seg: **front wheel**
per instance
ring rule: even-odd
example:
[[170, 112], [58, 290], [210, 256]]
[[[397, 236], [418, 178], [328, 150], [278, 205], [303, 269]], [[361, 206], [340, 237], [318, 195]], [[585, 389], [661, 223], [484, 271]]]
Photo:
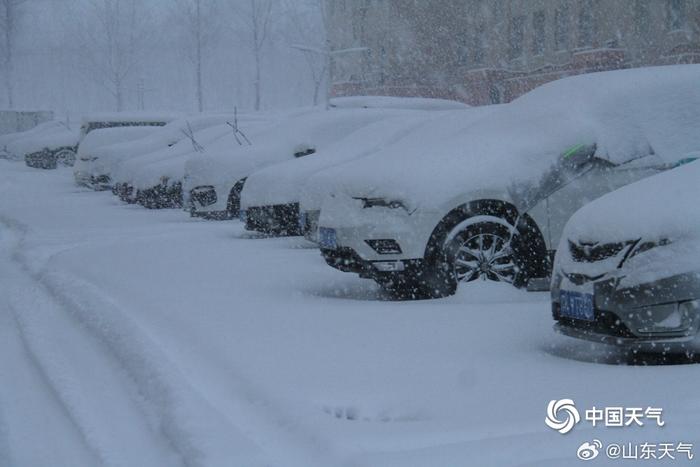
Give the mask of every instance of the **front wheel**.
[[485, 280], [508, 283], [520, 288], [527, 282], [525, 260], [514, 250], [514, 240], [517, 233], [510, 227], [498, 222], [485, 221], [472, 224], [467, 226], [448, 239], [445, 245], [445, 257], [456, 283], [464, 283], [479, 280]]
[[526, 286], [530, 277], [538, 277], [541, 273], [542, 266], [546, 261], [546, 249], [542, 240], [530, 230], [521, 231], [513, 228], [507, 221], [495, 216], [479, 216], [471, 220], [467, 219], [456, 226], [447, 234], [444, 241], [433, 250], [433, 254], [425, 258], [423, 265], [417, 273], [401, 276], [399, 280], [392, 280], [389, 284], [383, 283], [384, 288], [390, 291], [394, 296], [405, 298], [439, 298], [453, 295], [460, 284], [480, 280], [507, 283], [519, 288]]

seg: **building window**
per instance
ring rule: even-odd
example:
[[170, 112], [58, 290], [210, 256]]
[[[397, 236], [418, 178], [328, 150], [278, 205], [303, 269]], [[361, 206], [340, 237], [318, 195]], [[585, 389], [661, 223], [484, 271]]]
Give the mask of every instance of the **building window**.
[[568, 49], [569, 45], [568, 43], [569, 31], [569, 12], [567, 7], [563, 7], [555, 11], [555, 49], [559, 51]]
[[511, 18], [509, 41], [510, 58], [513, 59], [520, 57], [523, 52], [525, 17], [521, 15]]
[[669, 30], [672, 31], [679, 30], [683, 28], [685, 24], [685, 5], [685, 0], [667, 0], [667, 25]]
[[643, 39], [648, 39], [648, 35], [650, 32], [650, 13], [648, 0], [636, 0], [634, 6], [634, 25], [636, 34]]
[[546, 19], [544, 10], [539, 10], [541, 11], [536, 11], [533, 15], [533, 55], [541, 55], [544, 53], [545, 45], [545, 24]]
[[594, 23], [594, 9], [591, 1], [588, 0], [581, 3], [578, 18], [578, 47], [589, 47], [593, 45], [594, 31], [595, 24]]

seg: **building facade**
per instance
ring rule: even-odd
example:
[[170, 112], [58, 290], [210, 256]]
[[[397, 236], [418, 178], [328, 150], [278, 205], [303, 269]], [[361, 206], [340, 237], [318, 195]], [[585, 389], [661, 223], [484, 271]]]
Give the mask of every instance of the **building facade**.
[[327, 0], [327, 29], [333, 53], [332, 68], [333, 92], [336, 96], [361, 94], [436, 97], [456, 99], [474, 105], [507, 102], [543, 83], [566, 76], [590, 72], [645, 66], [700, 62], [700, 0]]

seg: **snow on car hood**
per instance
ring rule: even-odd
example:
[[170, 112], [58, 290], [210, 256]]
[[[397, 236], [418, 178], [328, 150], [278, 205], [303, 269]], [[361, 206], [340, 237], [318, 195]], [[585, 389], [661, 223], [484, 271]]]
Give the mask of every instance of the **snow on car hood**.
[[[584, 241], [608, 242], [625, 241], [640, 238], [652, 241], [664, 239], [675, 240], [687, 238], [700, 238], [700, 168], [700, 161], [694, 161], [623, 187], [587, 204], [573, 215], [564, 230], [564, 237]], [[699, 153], [694, 157], [700, 157]]]
[[312, 175], [303, 186], [300, 195], [300, 205], [303, 210], [319, 210], [326, 195], [335, 190], [353, 192], [355, 178], [346, 179], [346, 174], [359, 166], [369, 170], [372, 166], [383, 164], [377, 159], [389, 153], [404, 154], [412, 162], [411, 156], [416, 146], [422, 139], [427, 138], [438, 141], [452, 138], [464, 132], [477, 121], [487, 116], [502, 106], [496, 105], [471, 108], [458, 111], [442, 112], [427, 121], [422, 122], [418, 128], [414, 128], [410, 133], [402, 138], [398, 138], [391, 144], [387, 144], [382, 150], [371, 153], [371, 159], [363, 159], [359, 161], [353, 159], [318, 172]]
[[588, 74], [564, 79], [543, 85], [509, 104], [502, 106], [461, 133], [450, 138], [440, 138], [428, 132], [417, 133], [368, 160], [344, 166], [343, 186], [340, 190], [353, 197], [392, 197], [413, 206], [438, 207], [460, 195], [471, 191], [506, 192], [515, 182], [534, 180], [559, 160], [561, 154], [575, 144], [596, 144], [596, 156], [618, 164], [653, 153], [666, 162], [674, 162], [700, 145], [700, 65], [680, 65]]
[[128, 180], [138, 189], [153, 187], [165, 179], [172, 181], [179, 181], [184, 177], [185, 165], [188, 158], [197, 156], [207, 147], [232, 132], [231, 127], [227, 124], [209, 127], [194, 133], [192, 139], [187, 136], [171, 147], [167, 147], [142, 157], [131, 159], [123, 164], [117, 172], [120, 180]]
[[395, 111], [380, 120], [354, 131], [320, 151], [312, 155], [276, 164], [254, 173], [248, 178], [241, 196], [241, 208], [245, 209], [252, 206], [263, 206], [298, 202], [301, 189], [310, 176], [322, 170], [356, 159], [366, 157], [408, 135], [426, 121], [437, 118], [445, 113], [452, 114], [456, 112]]
[[327, 147], [362, 127], [392, 115], [396, 115], [397, 110], [363, 109], [334, 109], [328, 110], [315, 108], [303, 111], [284, 119], [252, 138], [252, 145], [240, 145], [229, 142], [214, 145], [199, 157], [189, 159], [186, 169], [188, 187], [203, 185], [233, 185], [239, 180], [267, 166], [296, 158], [294, 154], [302, 149], [312, 148], [317, 152], [325, 151]]
[[195, 132], [202, 129], [221, 124], [233, 118], [233, 114], [205, 114], [180, 119], [158, 128], [155, 132], [137, 140], [101, 147], [92, 154], [98, 157], [102, 166], [103, 173], [113, 173], [119, 165], [128, 159], [148, 154], [168, 147], [175, 144], [187, 136], [182, 132], [190, 128]]
[[[565, 227], [558, 250], [555, 269], [580, 272], [592, 277], [616, 272], [626, 278], [621, 285], [628, 286], [688, 272], [700, 272], [700, 161], [694, 161], [623, 187], [587, 204], [574, 214]], [[569, 253], [569, 241], [579, 244], [598, 245], [627, 243], [631, 245], [609, 262], [575, 263]], [[618, 270], [619, 265], [625, 256], [623, 270]]]

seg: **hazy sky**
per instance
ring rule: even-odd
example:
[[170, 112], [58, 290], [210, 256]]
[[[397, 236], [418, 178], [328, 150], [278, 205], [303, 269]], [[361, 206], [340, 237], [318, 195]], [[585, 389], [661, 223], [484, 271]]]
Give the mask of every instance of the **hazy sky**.
[[[98, 110], [115, 110], [115, 100], [106, 83], [98, 78], [84, 57], [89, 48], [84, 42], [82, 30], [96, 26], [95, 9], [89, 4], [115, 0], [28, 0], [26, 12], [20, 27], [14, 76], [16, 108], [39, 108], [74, 114]], [[139, 45], [140, 59], [124, 81], [124, 109], [139, 108], [139, 89], [143, 89], [143, 101], [145, 109], [167, 109], [189, 111], [196, 109], [193, 64], [187, 59], [185, 35], [176, 21], [176, 0], [141, 0], [140, 5], [148, 14], [148, 41]], [[253, 106], [254, 73], [253, 58], [245, 28], [235, 14], [231, 4], [238, 0], [202, 0], [211, 3], [215, 13], [211, 29], [216, 33], [204, 61], [204, 94], [205, 110], [221, 110], [234, 108], [248, 109]], [[298, 51], [289, 47], [290, 42], [322, 40], [322, 34], [314, 32], [313, 13], [305, 4], [307, 27], [301, 38], [296, 22], [290, 20], [289, 8], [303, 8], [302, 2], [278, 0], [275, 5], [273, 31], [263, 53], [262, 80], [262, 108], [276, 108], [311, 104], [313, 87], [308, 66]], [[7, 106], [6, 93], [0, 93], [2, 106]]]

